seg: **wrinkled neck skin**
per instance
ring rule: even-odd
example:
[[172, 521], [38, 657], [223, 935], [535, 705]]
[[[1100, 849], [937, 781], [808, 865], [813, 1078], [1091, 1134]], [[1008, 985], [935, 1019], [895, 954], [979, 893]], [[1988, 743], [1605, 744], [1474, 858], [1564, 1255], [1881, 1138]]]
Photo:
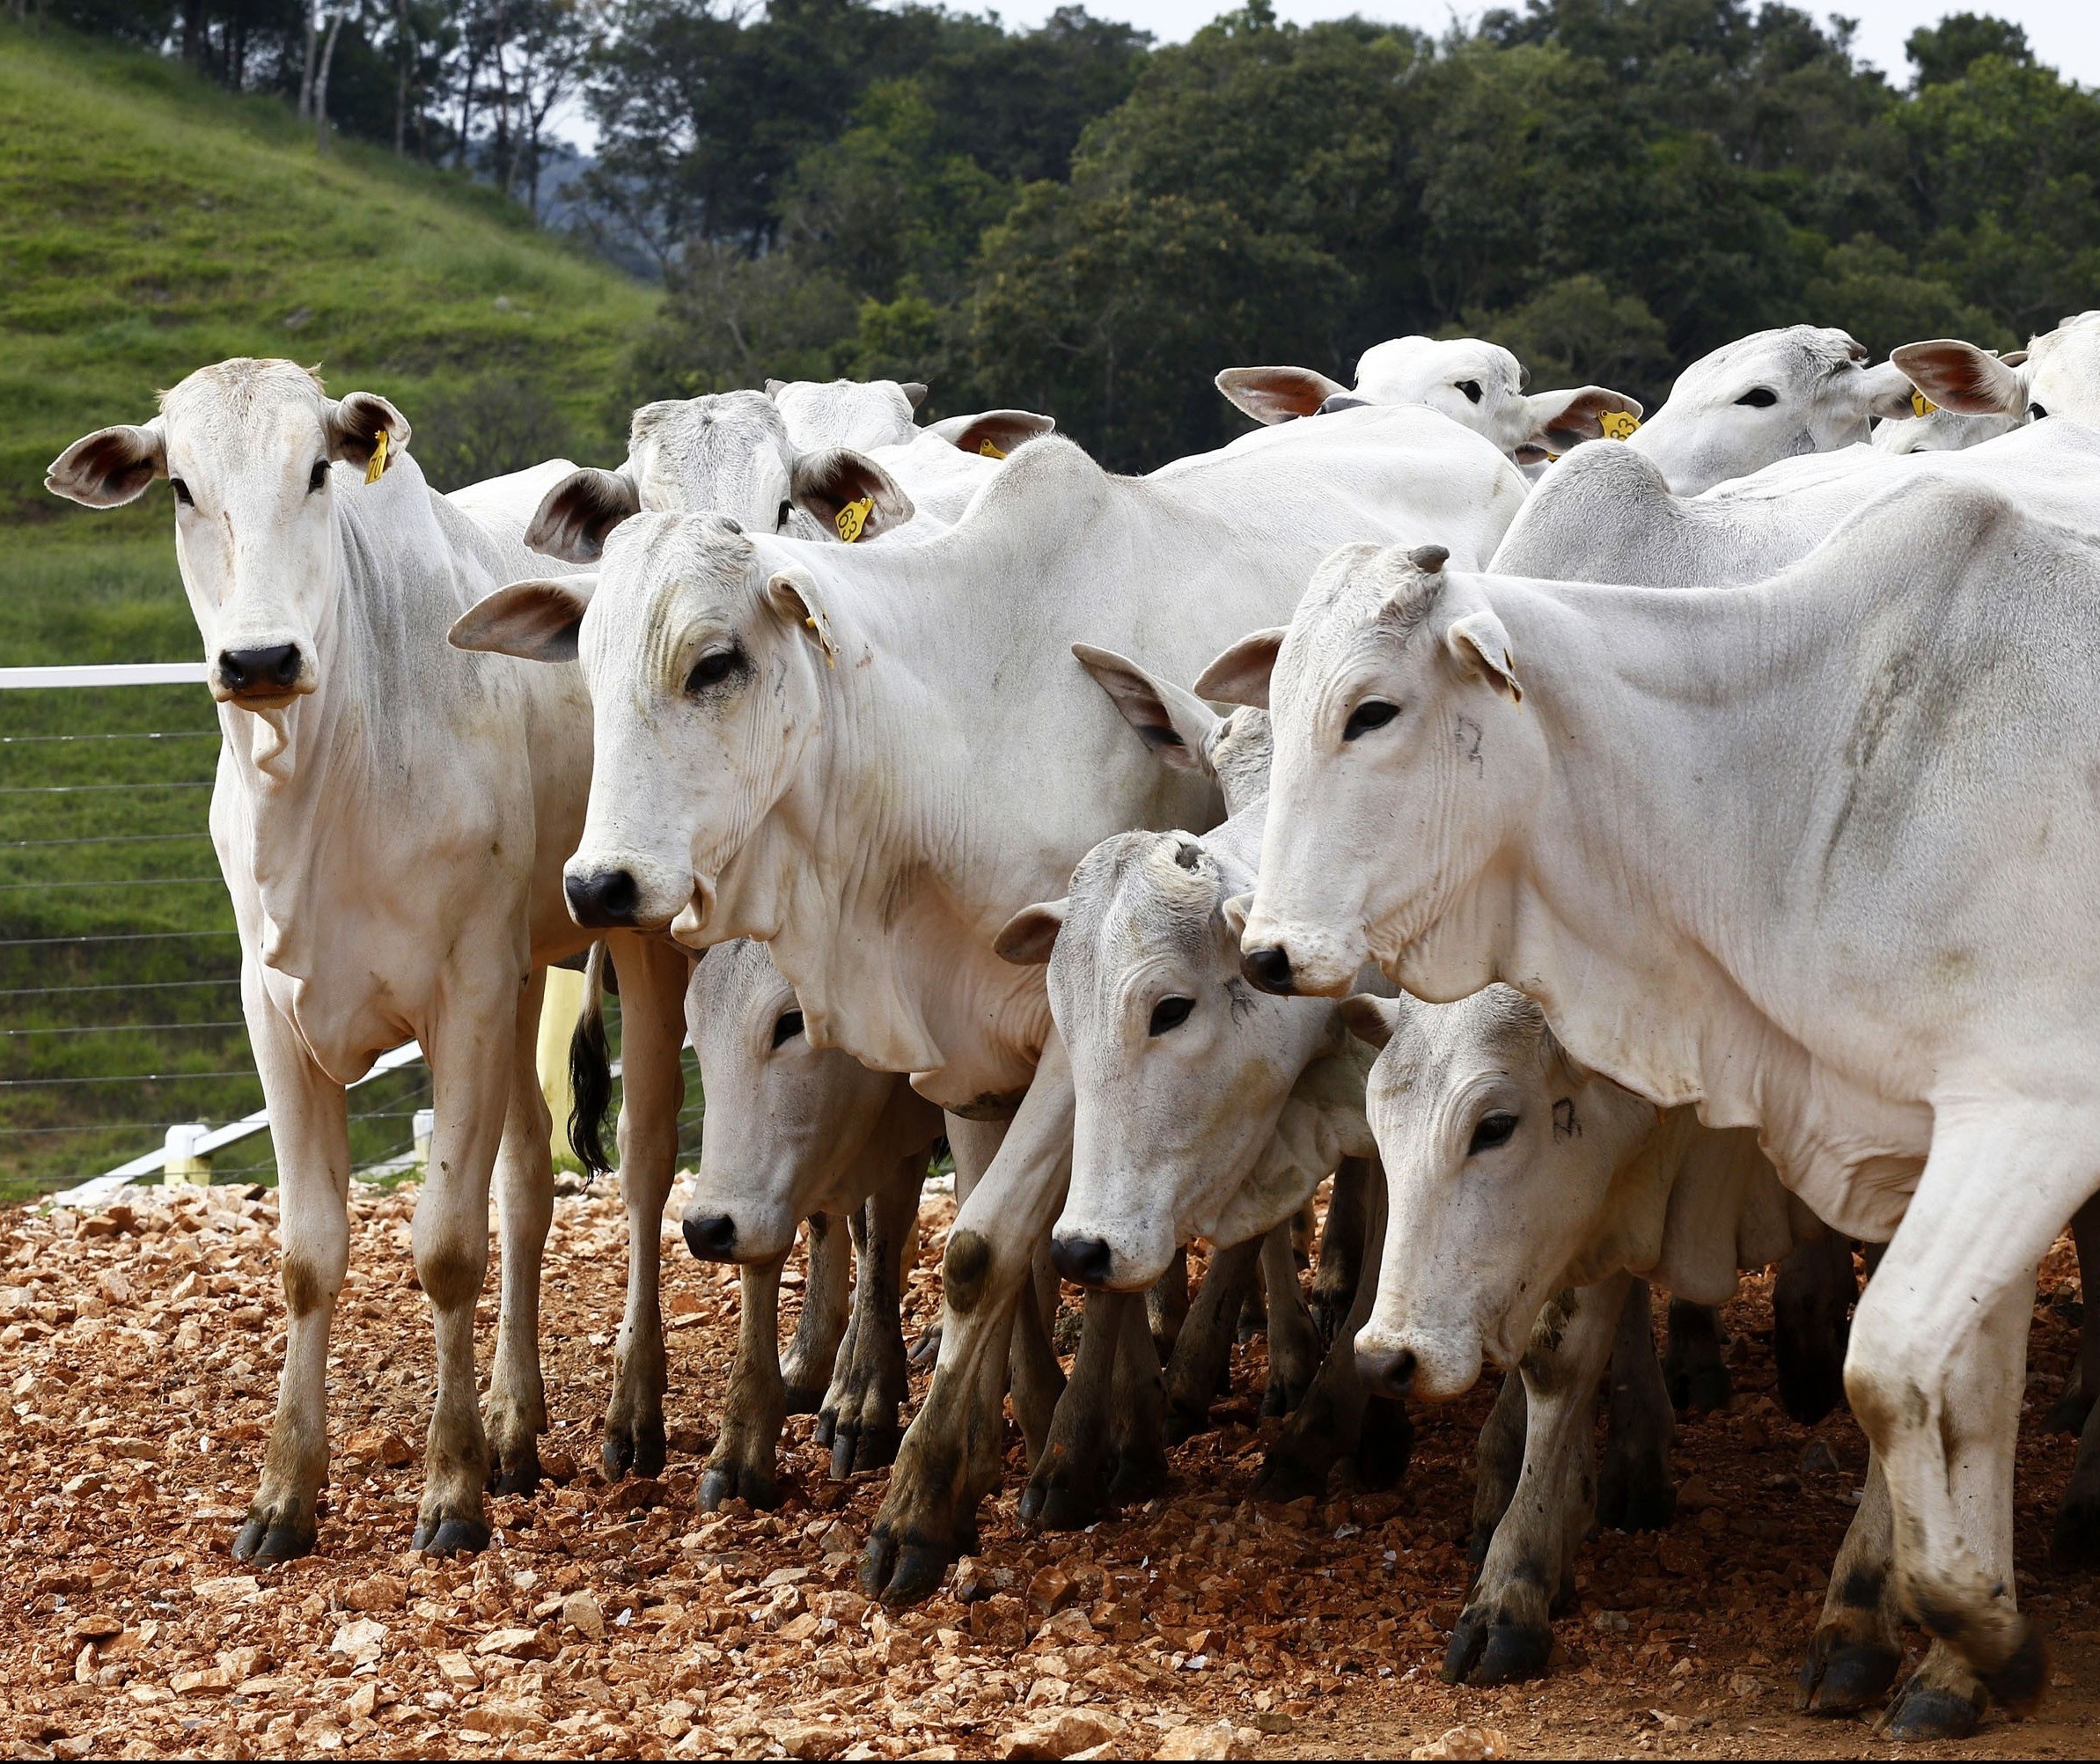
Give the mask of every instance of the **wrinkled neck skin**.
[[[1369, 930], [1372, 953], [1394, 981], [1422, 999], [1450, 1002], [1500, 979], [1534, 997], [1573, 1057], [1665, 1108], [1693, 1104], [1708, 1127], [1755, 1127], [1788, 1186], [1838, 1229], [1877, 1240], [1892, 1235], [1930, 1138], [1930, 1109], [1916, 1101], [1929, 1074], [1839, 1064], [1831, 1053], [1872, 1062], [1889, 1040], [1862, 1015], [1856, 1034], [1832, 1009], [1814, 937], [1773, 948], [1773, 893], [1795, 886], [1805, 805], [1774, 793], [1732, 791], [1738, 780], [1796, 775], [1802, 718], [1843, 707], [1842, 632], [1815, 614], [1813, 596], [1747, 589], [1662, 592], [1495, 579], [1492, 596], [1524, 668], [1524, 714], [1538, 720], [1528, 763], [1542, 768], [1533, 811], [1480, 874], [1449, 878], [1445, 897]], [[1717, 844], [1740, 860], [1715, 864]]]

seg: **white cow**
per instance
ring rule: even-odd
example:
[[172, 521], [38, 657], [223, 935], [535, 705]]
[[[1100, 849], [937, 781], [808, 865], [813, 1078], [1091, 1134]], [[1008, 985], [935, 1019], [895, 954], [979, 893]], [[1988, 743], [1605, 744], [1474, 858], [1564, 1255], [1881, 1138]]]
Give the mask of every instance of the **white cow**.
[[1904, 344], [1891, 357], [1925, 397], [1949, 412], [2008, 418], [2016, 423], [2032, 423], [2055, 415], [2100, 425], [2100, 308], [2065, 318], [2057, 329], [2031, 339], [2026, 351], [2002, 356], [1953, 339]]
[[[1913, 392], [1913, 417], [1877, 422], [1870, 444], [1882, 451], [1900, 454], [1920, 452], [1960, 451], [2007, 433], [2026, 422], [2025, 410], [1972, 413], [1951, 410], [1932, 403], [1922, 392]], [[2000, 358], [2007, 368], [2016, 368], [2026, 361], [2026, 350], [2008, 352]]]
[[1535, 463], [1608, 433], [1622, 433], [1643, 414], [1639, 400], [1595, 385], [1574, 390], [1525, 394], [1528, 372], [1509, 349], [1475, 338], [1436, 339], [1414, 334], [1375, 344], [1359, 360], [1354, 389], [1316, 371], [1289, 366], [1224, 369], [1215, 379], [1220, 392], [1241, 411], [1267, 425], [1362, 404], [1428, 406], [1486, 437], [1517, 464]]
[[598, 583], [520, 583], [457, 627], [455, 642], [552, 654], [580, 641], [605, 742], [591, 829], [570, 877], [588, 915], [607, 923], [666, 924], [696, 944], [761, 936], [797, 991], [812, 1040], [896, 1072], [953, 1114], [1010, 1120], [995, 1167], [963, 1204], [947, 1250], [942, 1354], [932, 1393], [908, 1434], [870, 1549], [870, 1582], [896, 1599], [929, 1591], [961, 1545], [980, 1496], [995, 1482], [1005, 1339], [1032, 1255], [1061, 1199], [1069, 1142], [1070, 1088], [1039, 974], [1000, 961], [992, 942], [1016, 905], [1051, 894], [1099, 839], [1136, 825], [1203, 827], [1216, 814], [1207, 783], [1156, 767], [1068, 655], [1074, 640], [1102, 640], [1188, 672], [1214, 641], [1289, 607], [1317, 557], [1352, 533], [1436, 533], [1474, 558], [1489, 552], [1524, 494], [1516, 469], [1478, 437], [1425, 410], [1362, 410], [1253, 436], [1141, 479], [1117, 479], [1055, 437], [1023, 446], [951, 533], [919, 547], [814, 546], [731, 528], [722, 521], [645, 514], [613, 533]]
[[[1343, 550], [1321, 569], [1290, 629], [1247, 640], [1221, 658], [1197, 689], [1270, 704], [1276, 734], [1273, 818], [1244, 947], [1250, 977], [1277, 989], [1346, 991], [1367, 952], [1417, 996], [1452, 1000], [1505, 977], [1538, 1000], [1571, 1055], [1667, 1107], [1694, 1102], [1712, 1126], [1755, 1126], [1788, 1186], [1847, 1235], [1894, 1240], [1855, 1317], [1845, 1383], [1889, 1480], [1898, 1599], [2001, 1702], [2030, 1707], [2047, 1683], [2045, 1651], [2013, 1596], [2011, 1475], [2035, 1266], [2067, 1218], [2100, 1185], [2100, 1119], [2089, 1001], [2100, 979], [2100, 823], [2063, 806], [2084, 801], [2100, 726], [2090, 658], [2100, 647], [2100, 550], [1978, 487], [1915, 484], [1877, 501], [1793, 570], [1753, 587], [1664, 592], [1458, 574], [1437, 551]], [[1471, 1379], [1480, 1341], [1424, 1338], [1415, 1375], [1426, 1392]]]
[[[330, 400], [310, 372], [285, 361], [233, 360], [197, 371], [167, 393], [150, 423], [100, 430], [70, 446], [50, 467], [49, 489], [93, 507], [130, 503], [164, 477], [175, 492], [177, 556], [208, 660], [224, 738], [209, 820], [241, 936], [244, 1011], [272, 1122], [281, 1180], [287, 1358], [260, 1488], [233, 1547], [240, 1557], [278, 1560], [312, 1549], [327, 1464], [326, 1373], [332, 1313], [346, 1270], [350, 1166], [344, 1089], [387, 1047], [419, 1040], [431, 1069], [437, 1125], [414, 1230], [416, 1270], [436, 1316], [437, 1379], [415, 1545], [440, 1554], [487, 1544], [482, 1485], [526, 1490], [537, 1481], [536, 1435], [547, 1424], [536, 1341], [540, 1261], [553, 1200], [547, 1117], [533, 1068], [542, 965], [585, 944], [563, 908], [560, 870], [579, 832], [591, 761], [589, 711], [576, 669], [528, 669], [447, 650], [445, 628], [527, 559], [428, 488], [407, 448], [410, 426], [387, 401], [365, 393]], [[628, 991], [628, 1159], [668, 1180], [675, 1150], [683, 959], [621, 939]], [[503, 1209], [503, 1302], [485, 1430], [476, 1408], [473, 1319], [486, 1268], [491, 1166]]]

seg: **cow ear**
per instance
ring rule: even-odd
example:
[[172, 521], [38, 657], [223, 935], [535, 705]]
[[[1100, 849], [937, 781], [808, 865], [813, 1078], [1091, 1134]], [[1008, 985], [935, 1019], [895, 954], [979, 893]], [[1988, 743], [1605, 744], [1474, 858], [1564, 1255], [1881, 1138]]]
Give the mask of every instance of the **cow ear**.
[[386, 437], [386, 452], [379, 468], [408, 445], [412, 431], [408, 421], [389, 401], [375, 393], [358, 391], [334, 403], [327, 416], [330, 458], [369, 470], [383, 433]]
[[1382, 1049], [1387, 1045], [1397, 1024], [1399, 1009], [1399, 1001], [1367, 994], [1355, 994], [1342, 1000], [1339, 1009], [1348, 1031], [1369, 1045]]
[[1241, 894], [1230, 897], [1223, 902], [1220, 908], [1230, 939], [1236, 946], [1243, 940], [1251, 908], [1252, 895]]
[[1055, 429], [1054, 417], [1017, 409], [998, 409], [944, 419], [926, 426], [924, 433], [943, 438], [963, 452], [1002, 459], [1026, 440]]
[[1194, 693], [1201, 698], [1268, 710], [1270, 679], [1287, 628], [1274, 628], [1251, 634], [1215, 658], [1193, 684]]
[[2025, 393], [2017, 373], [2001, 359], [1965, 342], [1942, 339], [1905, 344], [1891, 351], [1891, 360], [1916, 390], [1942, 408], [1965, 414], [2022, 415], [2025, 408]]
[[777, 400], [778, 394], [791, 383], [776, 378], [767, 378], [764, 388], [767, 396], [770, 399]]
[[1645, 408], [1640, 401], [1608, 388], [1591, 386], [1571, 391], [1557, 391], [1530, 394], [1524, 401], [1530, 430], [1521, 439], [1516, 450], [1520, 462], [1526, 462], [1525, 454], [1565, 453], [1583, 441], [1606, 437], [1623, 440], [1637, 429]]
[[929, 388], [925, 383], [914, 382], [903, 382], [899, 385], [915, 412], [922, 406], [927, 395]]
[[1023, 967], [1047, 964], [1068, 912], [1068, 898], [1032, 905], [1018, 911], [1007, 922], [995, 938], [994, 950], [1003, 960]]
[[828, 665], [835, 665], [838, 650], [828, 616], [812, 577], [804, 570], [782, 570], [771, 577], [766, 585], [765, 597], [774, 610], [799, 631], [806, 632], [820, 649]]
[[1874, 418], [1887, 420], [1908, 419], [1922, 414], [1913, 401], [1915, 389], [1904, 370], [1891, 360], [1863, 371], [1869, 415]]
[[596, 575], [580, 575], [560, 578], [521, 581], [506, 585], [481, 599], [457, 620], [448, 633], [448, 643], [459, 650], [507, 654], [523, 658], [551, 662], [572, 661], [577, 657], [579, 625], [598, 583]]
[[596, 562], [601, 555], [605, 540], [614, 527], [640, 511], [638, 488], [628, 474], [586, 467], [576, 469], [554, 485], [546, 494], [525, 534], [527, 548], [575, 563]]
[[1328, 397], [1347, 393], [1348, 388], [1317, 371], [1285, 366], [1230, 368], [1219, 372], [1214, 379], [1218, 390], [1242, 412], [1267, 425], [1316, 415]]
[[138, 499], [156, 479], [168, 476], [165, 439], [158, 416], [145, 425], [118, 425], [99, 430], [67, 446], [48, 469], [44, 486], [53, 493], [89, 507], [116, 507]]
[[1156, 677], [1134, 663], [1113, 652], [1083, 643], [1075, 643], [1072, 651], [1106, 693], [1120, 714], [1164, 765], [1176, 769], [1204, 770], [1207, 744], [1222, 720], [1194, 695]]
[[1509, 640], [1502, 623], [1492, 610], [1482, 606], [1453, 621], [1446, 629], [1445, 639], [1450, 653], [1466, 672], [1481, 673], [1494, 687], [1507, 694], [1513, 702], [1521, 703], [1523, 692], [1516, 673]]
[[831, 533], [848, 542], [875, 538], [911, 520], [914, 506], [899, 484], [884, 468], [864, 454], [848, 448], [830, 448], [804, 452], [796, 459], [790, 474], [789, 499]]

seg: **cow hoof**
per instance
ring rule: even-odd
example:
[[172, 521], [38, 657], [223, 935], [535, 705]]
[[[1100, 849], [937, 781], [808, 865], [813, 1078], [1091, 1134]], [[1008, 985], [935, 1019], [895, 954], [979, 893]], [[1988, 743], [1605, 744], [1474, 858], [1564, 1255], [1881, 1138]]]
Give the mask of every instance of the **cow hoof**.
[[1668, 1376], [1668, 1389], [1672, 1407], [1682, 1412], [1716, 1412], [1727, 1409], [1733, 1394], [1732, 1381], [1725, 1367], [1715, 1363], [1676, 1367]]
[[1801, 1669], [1796, 1706], [1801, 1711], [1826, 1714], [1849, 1714], [1878, 1703], [1884, 1698], [1901, 1665], [1899, 1650], [1883, 1644], [1848, 1639], [1835, 1628], [1825, 1627], [1815, 1635]]
[[1213, 1429], [1208, 1408], [1200, 1412], [1176, 1407], [1170, 1410], [1164, 1425], [1164, 1437], [1168, 1446], [1177, 1446]]
[[1463, 1612], [1450, 1642], [1440, 1673], [1444, 1681], [1485, 1687], [1533, 1679], [1545, 1676], [1553, 1643], [1549, 1627], [1495, 1621], [1485, 1607], [1473, 1607]]
[[1999, 1667], [1980, 1676], [1988, 1694], [2012, 1715], [2023, 1716], [2032, 1713], [2040, 1703], [2050, 1677], [2048, 1648], [2039, 1626], [2022, 1618], [2020, 1641]]
[[1882, 1726], [1885, 1738], [1905, 1743], [1965, 1738], [1974, 1734], [1985, 1706], [1982, 1694], [1966, 1694], [1940, 1686], [1920, 1686], [1915, 1674], [1893, 1702]]
[[1268, 1452], [1252, 1490], [1259, 1499], [1286, 1503], [1309, 1496], [1318, 1496], [1325, 1494], [1332, 1462], [1324, 1455], [1316, 1459], [1297, 1455], [1287, 1440], [1280, 1440]]
[[2074, 1488], [2066, 1496], [2053, 1525], [2051, 1553], [2053, 1565], [2060, 1569], [2082, 1569], [2100, 1566], [2100, 1495]]
[[516, 1463], [492, 1465], [488, 1488], [492, 1494], [531, 1496], [535, 1493], [541, 1479], [542, 1469], [535, 1449], [530, 1449]]
[[784, 1387], [785, 1415], [821, 1414], [826, 1388], [790, 1384]]
[[262, 1517], [249, 1517], [238, 1533], [231, 1548], [237, 1560], [268, 1563], [291, 1560], [312, 1553], [318, 1545], [318, 1528], [306, 1528], [293, 1523], [274, 1523]]
[[422, 1554], [442, 1557], [480, 1553], [488, 1547], [492, 1530], [485, 1519], [449, 1517], [437, 1519], [421, 1519], [414, 1534], [413, 1547]]
[[771, 1473], [753, 1466], [731, 1464], [709, 1466], [703, 1473], [697, 1497], [701, 1512], [715, 1512], [727, 1500], [739, 1497], [755, 1510], [769, 1510], [779, 1503], [778, 1483]]
[[1837, 1409], [1845, 1400], [1842, 1355], [1788, 1351], [1779, 1345], [1783, 1337], [1775, 1337], [1777, 1388], [1782, 1409], [1796, 1422], [1812, 1426]]
[[1595, 1519], [1599, 1526], [1629, 1532], [1667, 1529], [1675, 1518], [1677, 1491], [1668, 1478], [1667, 1466], [1649, 1461], [1628, 1465], [1609, 1459], [1599, 1479]]
[[934, 1326], [924, 1330], [909, 1347], [907, 1356], [908, 1365], [914, 1369], [922, 1369], [932, 1366], [937, 1361], [943, 1333], [939, 1326]]
[[1311, 1385], [1311, 1378], [1297, 1382], [1272, 1376], [1266, 1387], [1260, 1414], [1267, 1418], [1282, 1417], [1293, 1414], [1304, 1400]]
[[2042, 1424], [2045, 1430], [2075, 1437], [2081, 1434], [2093, 1406], [2095, 1397], [2085, 1391], [2080, 1371], [2074, 1367], [2058, 1399], [2049, 1410]]
[[665, 1428], [660, 1419], [626, 1429], [606, 1430], [602, 1442], [601, 1453], [606, 1480], [616, 1482], [630, 1474], [649, 1479], [660, 1475], [667, 1460], [667, 1445]]
[[893, 1608], [921, 1601], [939, 1587], [954, 1559], [953, 1553], [930, 1544], [908, 1542], [899, 1547], [890, 1537], [878, 1532], [870, 1538], [862, 1565], [861, 1577], [863, 1592]]
[[832, 1436], [832, 1477], [841, 1481], [855, 1474], [883, 1468], [893, 1463], [901, 1441], [902, 1430], [893, 1422], [834, 1427]]
[[1039, 1489], [1032, 1486], [1024, 1493], [1020, 1515], [1024, 1524], [1038, 1531], [1078, 1531], [1109, 1516], [1109, 1510], [1104, 1496], [1058, 1484]]
[[1405, 1477], [1411, 1458], [1414, 1430], [1402, 1402], [1395, 1399], [1373, 1397], [1366, 1403], [1354, 1459], [1358, 1481], [1369, 1489], [1396, 1487]]

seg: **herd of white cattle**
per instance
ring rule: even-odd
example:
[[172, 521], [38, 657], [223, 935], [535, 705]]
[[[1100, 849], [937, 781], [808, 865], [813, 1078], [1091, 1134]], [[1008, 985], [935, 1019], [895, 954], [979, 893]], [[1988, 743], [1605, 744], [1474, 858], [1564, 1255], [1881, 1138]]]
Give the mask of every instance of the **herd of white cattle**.
[[[2100, 1182], [2100, 312], [2008, 356], [1932, 341], [1875, 366], [1845, 332], [1800, 326], [1742, 339], [1688, 368], [1658, 413], [1605, 387], [1528, 394], [1516, 358], [1487, 342], [1396, 339], [1364, 355], [1353, 388], [1301, 368], [1227, 369], [1219, 389], [1264, 425], [1221, 450], [1120, 478], [1025, 411], [914, 423], [920, 386], [797, 383], [644, 407], [616, 472], [556, 461], [444, 496], [425, 484], [400, 411], [283, 361], [231, 359], [187, 377], [148, 422], [88, 435], [50, 467], [52, 491], [106, 508], [171, 481], [179, 556], [224, 731], [210, 827], [240, 926], [245, 1010], [277, 1144], [287, 1338], [277, 1414], [237, 1555], [274, 1561], [313, 1549], [327, 1457], [326, 1363], [349, 1240], [346, 1084], [407, 1038], [427, 1051], [437, 1121], [413, 1237], [438, 1365], [415, 1544], [444, 1554], [488, 1542], [484, 1489], [530, 1490], [546, 1412], [537, 1341], [553, 1130], [532, 1058], [547, 967], [590, 961], [574, 1138], [597, 1161], [606, 984], [620, 993], [629, 1285], [603, 1442], [609, 1474], [660, 1471], [665, 1457], [658, 1255], [689, 1040], [709, 1102], [688, 1245], [743, 1270], [739, 1354], [700, 1498], [771, 1501], [783, 1416], [816, 1409], [838, 1475], [895, 1461], [863, 1572], [870, 1592], [903, 1602], [937, 1586], [999, 1480], [1009, 1396], [1033, 1462], [1023, 1518], [1068, 1527], [1164, 1488], [1167, 1442], [1204, 1426], [1244, 1301], [1267, 1305], [1274, 1492], [1316, 1489], [1345, 1456], [1374, 1480], [1406, 1466], [1406, 1398], [1446, 1400], [1509, 1368], [1480, 1458], [1474, 1584], [1445, 1668], [1478, 1684], [1538, 1676], [1589, 1525], [1668, 1523], [1671, 1398], [1726, 1391], [1710, 1310], [1772, 1261], [1783, 1395], [1807, 1419], [1848, 1395], [1873, 1456], [1800, 1681], [1803, 1707], [1861, 1710], [1890, 1693], [1906, 1619], [1933, 1638], [1888, 1715], [1903, 1738], [1949, 1737], [2041, 1696], [2047, 1657], [2015, 1599], [2012, 1474], [2038, 1262]], [[958, 1172], [934, 1378], [909, 1430], [899, 1300], [929, 1158], [945, 1142]], [[2060, 1556], [2100, 1555], [2100, 1422], [2091, 1425], [2057, 1530]], [[474, 1357], [493, 1176], [502, 1240], [500, 1321], [484, 1406]], [[782, 1260], [807, 1223], [806, 1304], [784, 1360], [775, 1331]], [[1334, 1180], [1311, 1308], [1300, 1290], [1293, 1228]], [[1070, 1381], [1049, 1344], [1059, 1275], [1087, 1291]], [[1600, 1479], [1590, 1441], [1607, 1360], [1614, 1426]], [[1648, 1283], [1672, 1295], [1670, 1364], [1656, 1362]], [[1192, 1302], [1186, 1246], [1213, 1246]]]

